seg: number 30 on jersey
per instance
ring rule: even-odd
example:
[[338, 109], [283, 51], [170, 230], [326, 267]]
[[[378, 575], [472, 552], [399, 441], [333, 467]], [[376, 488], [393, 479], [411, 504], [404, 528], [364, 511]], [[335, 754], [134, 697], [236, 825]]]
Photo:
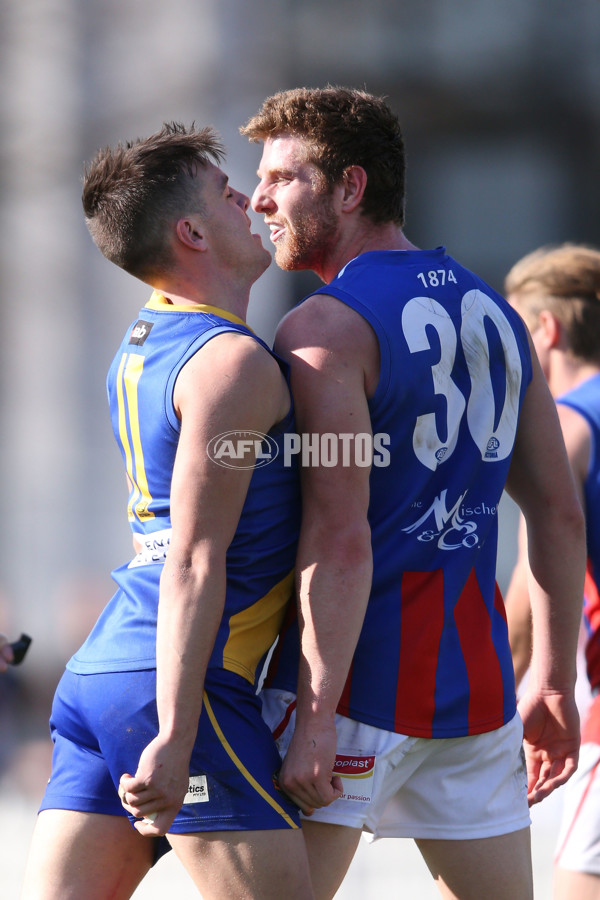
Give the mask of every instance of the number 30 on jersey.
[[[440, 438], [434, 412], [417, 416], [413, 437], [413, 449], [418, 459], [431, 470], [435, 470], [441, 462], [448, 459], [455, 450], [461, 423], [465, 414], [470, 434], [481, 453], [482, 460], [492, 462], [506, 458], [512, 452], [517, 426], [522, 375], [521, 357], [513, 328], [500, 307], [487, 294], [472, 289], [462, 297], [460, 329], [440, 303], [430, 297], [415, 297], [406, 304], [402, 317], [402, 326], [410, 352], [415, 353], [432, 348], [426, 332], [428, 325], [434, 329], [439, 339], [440, 359], [431, 369], [435, 394], [444, 396], [447, 418], [446, 440]], [[504, 352], [504, 390], [494, 391], [490, 366], [490, 347], [484, 323], [486, 319], [493, 324]], [[467, 399], [452, 378], [452, 374], [459, 340], [466, 360], [470, 381], [470, 391]], [[496, 409], [497, 402], [502, 402], [502, 409]]]

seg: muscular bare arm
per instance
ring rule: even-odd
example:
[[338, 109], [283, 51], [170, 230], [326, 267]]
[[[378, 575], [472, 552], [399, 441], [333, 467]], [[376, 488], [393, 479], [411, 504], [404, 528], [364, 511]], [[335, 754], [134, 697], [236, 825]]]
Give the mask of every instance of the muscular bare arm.
[[[336, 749], [334, 714], [347, 677], [369, 597], [372, 573], [372, 556], [369, 524], [367, 519], [370, 468], [356, 465], [352, 438], [346, 466], [338, 445], [338, 464], [332, 467], [310, 465], [302, 467], [303, 516], [297, 566], [301, 644], [296, 729], [279, 778], [285, 791], [305, 810], [326, 805], [340, 794], [340, 781], [331, 777]], [[367, 394], [378, 378], [379, 354], [376, 338], [369, 325], [356, 313], [332, 297], [311, 298], [285, 319], [278, 331], [275, 348], [291, 361], [292, 383], [299, 432], [313, 436], [371, 434]]]
[[570, 777], [577, 765], [579, 742], [579, 721], [574, 695], [576, 672], [576, 649], [581, 615], [586, 556], [585, 525], [555, 406], [534, 353], [532, 353], [534, 372], [523, 406], [507, 488], [522, 510], [526, 522], [529, 569], [529, 594], [532, 612], [533, 648], [528, 688], [519, 705], [524, 727], [524, 736], [528, 767], [528, 791], [530, 803], [538, 802]]

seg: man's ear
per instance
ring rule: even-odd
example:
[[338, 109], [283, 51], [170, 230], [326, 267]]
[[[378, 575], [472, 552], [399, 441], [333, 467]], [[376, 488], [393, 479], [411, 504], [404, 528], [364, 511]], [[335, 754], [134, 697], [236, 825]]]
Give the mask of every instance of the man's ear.
[[195, 218], [182, 218], [177, 221], [175, 230], [178, 240], [183, 244], [190, 249], [198, 251], [205, 251], [207, 247], [203, 226], [199, 219]]
[[546, 309], [542, 309], [538, 318], [539, 326], [542, 330], [543, 334], [543, 341], [545, 346], [550, 349], [558, 346], [562, 336], [562, 325], [555, 315], [551, 311]]
[[342, 204], [342, 210], [346, 212], [352, 212], [362, 201], [366, 187], [367, 181], [367, 174], [363, 167], [357, 165], [353, 165], [346, 168], [343, 175], [342, 183], [343, 187]]

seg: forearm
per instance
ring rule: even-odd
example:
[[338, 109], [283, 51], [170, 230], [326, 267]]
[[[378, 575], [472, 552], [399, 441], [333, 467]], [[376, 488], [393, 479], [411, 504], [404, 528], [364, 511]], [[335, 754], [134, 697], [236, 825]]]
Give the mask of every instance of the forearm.
[[307, 541], [306, 530], [300, 543], [299, 564], [301, 651], [298, 682], [295, 730], [280, 774], [280, 783], [289, 796], [306, 812], [330, 803], [342, 794], [341, 780], [332, 774], [336, 755], [337, 738], [335, 724], [335, 712], [346, 681], [362, 625], [371, 587], [372, 563], [370, 533], [365, 521], [364, 527], [350, 531], [335, 527], [319, 533], [311, 533]]
[[[530, 678], [533, 686], [541, 690], [569, 690], [574, 687], [576, 676], [576, 651], [581, 619], [586, 558], [585, 530], [582, 518], [573, 517], [570, 521], [564, 521], [556, 526], [560, 533], [560, 541], [547, 535], [529, 536], [529, 560], [530, 566], [529, 587], [532, 615], [532, 654]], [[548, 554], [547, 546], [561, 546], [561, 554]]]
[[224, 560], [206, 560], [200, 565], [193, 566], [180, 564], [177, 560], [168, 558], [162, 575], [157, 628], [157, 704], [160, 732], [166, 739], [179, 741], [191, 750], [195, 737], [201, 710], [205, 675], [224, 607], [226, 581]]
[[[519, 703], [519, 711], [522, 718], [528, 778], [528, 800], [530, 805], [540, 801], [569, 778], [576, 767], [579, 747], [579, 718], [574, 694], [576, 675], [576, 652], [581, 616], [586, 549], [583, 522], [576, 516], [553, 519], [551, 511], [543, 525], [529, 531], [528, 549], [529, 559], [529, 592], [533, 624], [531, 665], [527, 689]], [[548, 547], [561, 547], [562, 553], [548, 553]]]
[[299, 672], [297, 718], [299, 722], [332, 718], [344, 687], [362, 626], [370, 592], [372, 576], [372, 554], [369, 529], [366, 521], [359, 525], [354, 524], [345, 530], [317, 531], [303, 535], [298, 559], [301, 642], [301, 655]]

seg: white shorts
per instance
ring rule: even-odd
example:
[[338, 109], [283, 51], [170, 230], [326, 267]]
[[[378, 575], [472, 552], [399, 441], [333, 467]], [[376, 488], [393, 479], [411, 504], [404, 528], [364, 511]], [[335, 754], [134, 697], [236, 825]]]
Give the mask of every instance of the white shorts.
[[[464, 840], [497, 836], [527, 828], [531, 823], [527, 799], [527, 781], [522, 740], [522, 724], [518, 713], [509, 723], [494, 731], [475, 736], [441, 739], [418, 738], [389, 732], [336, 714], [337, 752], [335, 772], [342, 777], [344, 795], [328, 806], [315, 811], [310, 820], [363, 829], [369, 841], [385, 837], [399, 837]], [[273, 732], [282, 758], [287, 751], [295, 723], [295, 695], [273, 689], [262, 690], [263, 716]]]
[[555, 864], [561, 868], [600, 876], [600, 745], [593, 743], [586, 743], [581, 746], [578, 769], [564, 787], [564, 805], [555, 858]]

